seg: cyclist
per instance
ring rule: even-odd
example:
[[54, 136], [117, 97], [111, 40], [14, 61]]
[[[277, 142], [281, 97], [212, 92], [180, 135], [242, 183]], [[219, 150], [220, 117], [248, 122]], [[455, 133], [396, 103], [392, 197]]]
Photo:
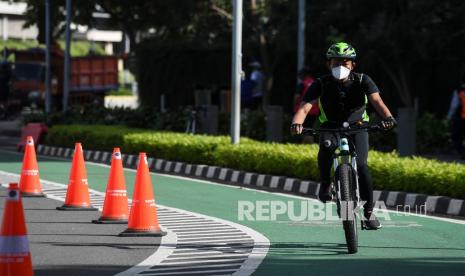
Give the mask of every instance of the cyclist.
[[[378, 87], [368, 75], [354, 72], [356, 52], [352, 46], [344, 42], [339, 42], [330, 46], [326, 53], [327, 65], [331, 71], [331, 75], [325, 75], [313, 82], [293, 118], [291, 129], [291, 134], [302, 134], [302, 125], [308, 113], [314, 104], [319, 104], [321, 128], [340, 128], [343, 122], [349, 122], [349, 124], [360, 124], [369, 120], [366, 110], [366, 106], [369, 101], [383, 119], [381, 123], [384, 130], [392, 129], [397, 123], [381, 98]], [[381, 226], [377, 218], [372, 214], [374, 205], [373, 200], [373, 186], [370, 173], [367, 166], [368, 148], [368, 132], [361, 132], [351, 135], [356, 148], [357, 160], [357, 169], [359, 177], [360, 193], [361, 199], [365, 201], [364, 208], [364, 218], [367, 229], [378, 230]], [[327, 133], [320, 133], [320, 149], [318, 155], [318, 161], [321, 183], [318, 197], [324, 203], [332, 199], [330, 184], [330, 173], [332, 162], [332, 154], [337, 146], [333, 134]]]

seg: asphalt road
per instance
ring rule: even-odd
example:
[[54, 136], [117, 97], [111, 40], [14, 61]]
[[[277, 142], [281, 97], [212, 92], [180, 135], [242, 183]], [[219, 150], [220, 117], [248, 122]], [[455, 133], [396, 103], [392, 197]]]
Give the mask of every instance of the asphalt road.
[[[117, 237], [117, 234], [125, 229], [127, 225], [99, 225], [90, 223], [91, 220], [99, 217], [101, 212], [93, 211], [58, 211], [54, 208], [64, 203], [52, 199], [44, 198], [23, 198], [29, 241], [35, 275], [40, 276], [65, 275], [69, 276], [76, 275], [112, 275], [125, 270], [137, 264], [145, 259], [157, 249], [160, 239], [155, 237]], [[1, 213], [3, 214], [4, 203], [6, 192], [6, 188], [0, 188], [0, 197]]]
[[[361, 231], [359, 238], [359, 253], [348, 256], [341, 224], [337, 221], [319, 220], [294, 221], [285, 215], [280, 216], [275, 220], [238, 220], [238, 202], [244, 201], [253, 203], [276, 201], [294, 205], [296, 210], [300, 210], [299, 206], [305, 202], [311, 204], [314, 200], [286, 195], [243, 189], [190, 179], [156, 174], [152, 174], [152, 182], [157, 203], [215, 217], [245, 225], [265, 235], [271, 243], [266, 257], [253, 275], [372, 275], [436, 275], [446, 273], [450, 275], [462, 275], [465, 270], [465, 225], [463, 221], [448, 220], [393, 212], [389, 212], [389, 219], [382, 218], [383, 228], [377, 231]], [[126, 246], [131, 243], [112, 236], [121, 230], [120, 226], [106, 230], [100, 226], [89, 224], [94, 215], [89, 213], [82, 214], [62, 213], [46, 208], [46, 210], [27, 210], [28, 221], [38, 221], [41, 212], [46, 212], [42, 217], [48, 223], [28, 223], [33, 251], [33, 260], [39, 272], [44, 271], [50, 274], [60, 266], [61, 271], [72, 268], [79, 272], [77, 266], [85, 266], [80, 272], [89, 275], [96, 270], [98, 275], [124, 269], [122, 266], [131, 262], [113, 261], [119, 258], [115, 253], [132, 255], [136, 250], [115, 248], [115, 244], [121, 243]], [[67, 183], [70, 160], [39, 157], [40, 178], [61, 183]], [[104, 192], [108, 170], [107, 166], [86, 163], [90, 188]], [[21, 154], [0, 151], [0, 170], [17, 174], [21, 166]], [[132, 195], [135, 172], [131, 170], [124, 170], [129, 196]], [[52, 257], [59, 248], [64, 256], [75, 255], [67, 261], [49, 265], [40, 265], [41, 258], [46, 262], [57, 262], [62, 256]], [[38, 245], [36, 238], [44, 239], [49, 249], [36, 253], [34, 247]], [[58, 216], [62, 216], [68, 228], [60, 230]], [[140, 244], [138, 250], [142, 250], [151, 243], [136, 239]], [[334, 205], [328, 205], [329, 210], [334, 214]], [[95, 250], [99, 250], [97, 254], [86, 256]], [[38, 199], [33, 199], [25, 204], [31, 204]], [[95, 246], [86, 243], [87, 241], [94, 242]], [[35, 234], [50, 234], [45, 237]], [[134, 258], [133, 265], [138, 262]], [[43, 230], [44, 224], [48, 230]], [[64, 237], [58, 234], [65, 233]], [[33, 207], [26, 205], [28, 209]]]

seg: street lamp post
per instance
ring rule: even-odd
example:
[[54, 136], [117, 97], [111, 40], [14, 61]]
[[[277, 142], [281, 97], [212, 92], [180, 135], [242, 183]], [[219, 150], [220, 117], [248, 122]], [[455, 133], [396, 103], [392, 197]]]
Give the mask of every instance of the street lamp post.
[[46, 62], [45, 85], [45, 112], [50, 114], [51, 110], [52, 101], [51, 97], [52, 95], [51, 86], [51, 46], [50, 13], [50, 0], [45, 0], [45, 27], [46, 52], [45, 54], [46, 58]]
[[232, 53], [232, 81], [231, 122], [231, 144], [238, 144], [240, 140], [240, 88], [242, 65], [242, 18], [243, 0], [233, 0], [233, 31], [232, 38], [233, 42]]
[[305, 13], [306, 5], [305, 0], [299, 0], [298, 7], [298, 40], [297, 61], [297, 72], [302, 68], [303, 68], [305, 60], [305, 32], [306, 22]]
[[71, 18], [71, 8], [72, 0], [66, 0], [66, 21], [65, 42], [64, 63], [63, 96], [63, 101], [62, 103], [63, 107], [63, 111], [66, 111], [68, 106], [69, 87], [70, 69], [70, 46], [71, 34], [70, 30]]

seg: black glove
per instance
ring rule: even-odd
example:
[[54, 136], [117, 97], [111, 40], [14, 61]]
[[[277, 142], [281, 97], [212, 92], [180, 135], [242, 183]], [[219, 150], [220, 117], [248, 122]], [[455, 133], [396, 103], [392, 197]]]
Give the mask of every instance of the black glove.
[[385, 119], [381, 121], [381, 125], [384, 129], [385, 130], [389, 130], [394, 128], [397, 124], [397, 122], [394, 117], [390, 116]]
[[303, 124], [298, 124], [295, 123], [291, 124], [291, 134], [295, 135], [296, 134], [301, 134], [303, 126], [301, 125]]

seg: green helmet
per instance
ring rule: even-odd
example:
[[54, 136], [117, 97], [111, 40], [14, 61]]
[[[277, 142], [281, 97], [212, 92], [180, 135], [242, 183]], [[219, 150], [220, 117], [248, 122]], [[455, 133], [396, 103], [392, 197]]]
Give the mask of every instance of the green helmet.
[[350, 44], [343, 42], [339, 42], [330, 46], [326, 54], [327, 59], [334, 58], [343, 58], [354, 59], [356, 58], [356, 54], [355, 50]]

